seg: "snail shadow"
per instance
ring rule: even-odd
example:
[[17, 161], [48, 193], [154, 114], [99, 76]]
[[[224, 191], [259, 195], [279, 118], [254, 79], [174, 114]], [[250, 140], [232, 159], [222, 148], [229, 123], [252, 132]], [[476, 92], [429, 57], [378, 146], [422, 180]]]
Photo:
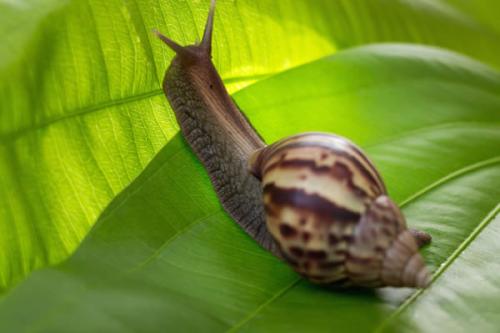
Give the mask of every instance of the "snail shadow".
[[[299, 327], [297, 331], [303, 330], [306, 331], [309, 324], [314, 325], [314, 323], [309, 323], [308, 320], [312, 321], [324, 320], [324, 313], [329, 311], [328, 320], [328, 327], [335, 328], [335, 331], [342, 332], [372, 332], [379, 328], [389, 318], [395, 307], [396, 303], [389, 302], [386, 298], [380, 295], [381, 289], [353, 288], [346, 288], [342, 289], [315, 285], [303, 279], [296, 285], [295, 290], [289, 292], [289, 295], [285, 295], [285, 302], [290, 303], [294, 300], [301, 304], [300, 309], [287, 309], [293, 317], [295, 310], [297, 316], [303, 316], [304, 312], [310, 313], [309, 310], [319, 311], [323, 316], [319, 315], [310, 319], [304, 319], [303, 327]], [[383, 331], [388, 332], [392, 331], [392, 327]]]
[[387, 287], [371, 288], [355, 286], [349, 286], [349, 287], [334, 285], [319, 285], [308, 282], [304, 278], [304, 283], [307, 283], [310, 289], [328, 293], [333, 295], [337, 295], [342, 297], [363, 298], [372, 298], [382, 302], [387, 305], [396, 306], [400, 305], [418, 289], [413, 288], [399, 287]]
[[376, 293], [375, 289], [371, 288], [356, 287], [352, 287], [330, 286], [319, 286], [330, 293], [338, 294], [343, 295], [347, 295], [363, 297], [376, 297], [377, 293]]
[[352, 297], [371, 297], [376, 298], [380, 301], [387, 305], [396, 307], [400, 305], [414, 293], [418, 290], [414, 288], [400, 287], [386, 287], [374, 288], [352, 287], [347, 288], [335, 287], [327, 287], [328, 291], [336, 294], [343, 295], [348, 295]]
[[410, 297], [414, 293], [418, 290], [414, 288], [398, 287], [389, 287], [371, 288], [352, 286], [347, 287], [315, 284], [304, 279], [300, 282], [304, 288], [308, 289], [313, 293], [321, 293], [343, 299], [348, 299], [355, 302], [359, 301], [371, 303], [372, 302], [385, 306], [391, 307], [396, 307], [400, 305]]

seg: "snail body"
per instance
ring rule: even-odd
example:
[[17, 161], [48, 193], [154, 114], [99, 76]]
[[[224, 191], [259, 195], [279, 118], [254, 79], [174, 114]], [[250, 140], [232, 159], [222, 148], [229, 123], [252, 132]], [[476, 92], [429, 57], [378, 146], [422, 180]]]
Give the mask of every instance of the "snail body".
[[163, 88], [177, 119], [184, 137], [204, 166], [220, 201], [227, 213], [260, 245], [286, 261], [300, 274], [315, 283], [343, 286], [360, 286], [364, 287], [397, 286], [422, 287], [429, 282], [429, 274], [418, 251], [418, 246], [429, 241], [430, 236], [422, 232], [407, 229], [404, 218], [399, 209], [388, 197], [383, 181], [374, 166], [360, 149], [346, 139], [331, 134], [307, 133], [289, 137], [267, 146], [228, 94], [211, 60], [211, 43], [215, 1], [213, 0], [202, 40], [199, 45], [181, 46], [158, 32], [157, 34], [176, 54], [165, 75]]
[[226, 211], [244, 230], [262, 246], [274, 254], [279, 255], [276, 244], [267, 230], [264, 222], [264, 210], [261, 201], [262, 192], [258, 180], [247, 171], [247, 159], [255, 150], [265, 147], [264, 142], [236, 105], [225, 88], [222, 81], [211, 60], [211, 43], [215, 1], [212, 2], [202, 41], [199, 45], [181, 46], [158, 32], [157, 36], [169, 46], [176, 54], [163, 79], [163, 90], [172, 107], [184, 137], [206, 169], [219, 200]]

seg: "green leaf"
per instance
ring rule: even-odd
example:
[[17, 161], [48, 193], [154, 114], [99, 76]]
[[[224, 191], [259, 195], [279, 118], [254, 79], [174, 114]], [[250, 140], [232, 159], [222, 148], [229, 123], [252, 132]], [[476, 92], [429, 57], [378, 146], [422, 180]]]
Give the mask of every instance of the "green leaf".
[[491, 36], [495, 36], [494, 38], [498, 39], [500, 35], [500, 22], [497, 14], [500, 10], [500, 3], [495, 0], [483, 0], [480, 5], [477, 3], [466, 0], [445, 0], [448, 4], [474, 20], [480, 25], [481, 25], [483, 30], [488, 32]]
[[[288, 134], [311, 130], [329, 131], [348, 136], [361, 144], [380, 169], [392, 196], [401, 204], [410, 225], [431, 232], [435, 240], [423, 253], [436, 272], [432, 286], [397, 308], [410, 291], [387, 288], [380, 291], [333, 292], [312, 285], [300, 279], [283, 263], [258, 247], [220, 208], [206, 174], [179, 136], [174, 137], [157, 155], [142, 173], [111, 203], [75, 254], [64, 264], [34, 273], [0, 301], [0, 331], [83, 332], [95, 331], [120, 332], [125, 330], [146, 332], [165, 331], [357, 331], [390, 330], [392, 326], [435, 330], [428, 323], [440, 324], [439, 320], [453, 318], [452, 325], [467, 321], [472, 314], [479, 316], [484, 305], [480, 295], [489, 294], [488, 305], [499, 305], [493, 296], [500, 292], [493, 234], [500, 220], [491, 218], [497, 213], [500, 194], [500, 74], [484, 65], [452, 53], [429, 48], [403, 45], [376, 45], [345, 51], [272, 77], [240, 91], [234, 97], [257, 128], [269, 142]], [[496, 318], [485, 315], [488, 320], [476, 321], [474, 327], [479, 331], [494, 327]], [[448, 307], [441, 308], [441, 301], [448, 296]], [[467, 281], [483, 281], [490, 283], [469, 285]], [[463, 281], [457, 281], [456, 273], [468, 278]], [[470, 316], [455, 317], [462, 310]], [[462, 303], [456, 302], [454, 295], [464, 298]], [[476, 271], [476, 265], [487, 271]]]
[[[394, 323], [408, 325], [408, 331], [419, 330], [423, 332], [433, 331], [439, 326], [441, 331], [473, 331], [492, 332], [496, 331], [500, 324], [500, 318], [496, 315], [500, 310], [499, 302], [497, 297], [499, 288], [498, 274], [500, 267], [498, 256], [500, 249], [498, 239], [500, 235], [500, 206], [497, 206], [490, 215], [486, 216], [465, 242], [454, 258], [454, 265], [445, 270], [441, 270], [441, 276], [431, 291], [418, 294], [401, 307], [398, 313], [402, 319]], [[466, 249], [461, 256], [457, 255]]]
[[[190, 0], [140, 1], [77, 1], [27, 0], [0, 2], [0, 153], [0, 252], [10, 254], [0, 257], [0, 290], [14, 285], [34, 269], [60, 262], [73, 252], [106, 206], [143, 171], [145, 167], [179, 129], [160, 89], [162, 76], [173, 56], [150, 32], [155, 27], [182, 43], [191, 43], [200, 37], [209, 1]], [[219, 0], [217, 10], [214, 41], [214, 57], [217, 67], [232, 92], [263, 78], [350, 46], [381, 41], [404, 41], [429, 44], [458, 50], [498, 67], [500, 47], [496, 22], [489, 14], [488, 7], [456, 0], [450, 2], [346, 0], [341, 1], [319, 0], [259, 0], [227, 1]]]

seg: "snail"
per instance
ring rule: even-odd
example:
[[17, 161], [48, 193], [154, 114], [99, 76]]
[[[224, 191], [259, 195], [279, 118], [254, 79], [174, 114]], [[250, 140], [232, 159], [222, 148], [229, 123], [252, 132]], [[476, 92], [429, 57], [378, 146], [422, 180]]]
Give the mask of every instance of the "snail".
[[257, 243], [288, 263], [298, 273], [312, 282], [324, 285], [344, 287], [376, 287], [391, 286], [424, 287], [430, 282], [430, 276], [418, 248], [430, 241], [430, 236], [424, 232], [407, 228], [405, 219], [397, 205], [388, 196], [383, 180], [373, 164], [357, 146], [344, 138], [328, 133], [305, 133], [289, 137], [267, 146], [229, 95], [211, 60], [211, 49], [215, 4], [212, 0], [202, 40], [196, 45], [182, 46], [157, 31], [156, 35], [176, 53], [164, 76], [163, 89], [174, 112], [183, 136], [205, 168], [223, 208]]

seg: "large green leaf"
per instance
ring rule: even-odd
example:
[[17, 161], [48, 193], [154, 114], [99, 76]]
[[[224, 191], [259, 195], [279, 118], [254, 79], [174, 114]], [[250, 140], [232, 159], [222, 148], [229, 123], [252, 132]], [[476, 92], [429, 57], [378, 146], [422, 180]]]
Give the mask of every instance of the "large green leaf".
[[[173, 55], [149, 33], [155, 27], [182, 43], [190, 43], [200, 36], [209, 1], [194, 0], [88, 1], [31, 0], [27, 1], [2, 1], [0, 5], [0, 179], [0, 252], [10, 254], [0, 257], [0, 290], [13, 285], [34, 269], [59, 262], [75, 249], [106, 205], [136, 177], [177, 131], [177, 126], [160, 89], [162, 75]], [[458, 0], [448, 3], [423, 1], [321, 0], [259, 0], [227, 1], [219, 0], [215, 29], [214, 60], [231, 91], [278, 72], [318, 58], [341, 48], [379, 41], [404, 41], [436, 45], [457, 50], [498, 66], [500, 49], [495, 23], [481, 5], [461, 4]]]
[[[438, 330], [445, 325], [461, 327], [472, 316], [480, 317], [485, 305], [481, 295], [487, 295], [489, 309], [500, 306], [494, 296], [500, 292], [494, 236], [499, 220], [492, 221], [500, 200], [500, 73], [481, 64], [455, 54], [428, 48], [402, 45], [377, 45], [345, 51], [272, 77], [240, 91], [235, 98], [259, 131], [270, 141], [291, 133], [309, 130], [331, 131], [349, 136], [366, 148], [387, 181], [390, 193], [401, 204], [410, 224], [431, 232], [435, 240], [423, 253], [436, 273], [432, 286], [397, 308], [410, 291], [387, 288], [381, 291], [335, 292], [316, 287], [300, 279], [284, 264], [259, 247], [222, 212], [204, 171], [179, 136], [174, 137], [157, 155], [137, 179], [113, 200], [76, 253], [64, 264], [34, 273], [0, 301], [0, 331], [81, 332], [95, 331], [120, 332], [125, 330], [146, 332], [165, 331], [349, 331], [390, 330], [392, 326]], [[499, 321], [492, 315], [474, 322], [477, 330], [493, 327]], [[452, 317], [453, 324], [439, 323]], [[455, 274], [468, 278], [459, 282]], [[476, 265], [486, 271], [476, 271]]]

